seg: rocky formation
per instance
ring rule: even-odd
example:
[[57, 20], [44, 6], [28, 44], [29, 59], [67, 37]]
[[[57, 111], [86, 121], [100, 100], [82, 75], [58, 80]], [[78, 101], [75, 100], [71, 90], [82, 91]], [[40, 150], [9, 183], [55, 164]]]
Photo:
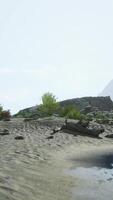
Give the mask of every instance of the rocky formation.
[[113, 103], [109, 96], [105, 97], [87, 97], [72, 99], [67, 100], [60, 102], [61, 106], [72, 105], [74, 105], [81, 110], [84, 109], [84, 111], [88, 112], [86, 113], [97, 110], [104, 111], [108, 111], [113, 110]]
[[19, 135], [17, 136], [15, 136], [15, 140], [23, 140], [25, 138], [23, 136]]
[[58, 132], [58, 131], [62, 131], [75, 136], [79, 135], [84, 136], [86, 136], [94, 138], [99, 138], [99, 135], [103, 133], [105, 131], [103, 127], [102, 126], [98, 126], [98, 125], [97, 123], [95, 127], [93, 126], [89, 126], [89, 122], [85, 121], [73, 120], [66, 120], [64, 125], [59, 129], [59, 128], [53, 130], [53, 133], [50, 135], [52, 135]]
[[[109, 96], [107, 97], [87, 97], [71, 99], [59, 102], [61, 107], [67, 106], [69, 105], [73, 105], [79, 109], [80, 111], [81, 109], [81, 113], [86, 114], [91, 112], [104, 111], [109, 111], [113, 110], [113, 103]], [[18, 112], [15, 116], [16, 117], [20, 117], [29, 118], [29, 120], [32, 118], [36, 119], [42, 116], [42, 114], [38, 108], [38, 106], [33, 106], [35, 107], [27, 108]]]

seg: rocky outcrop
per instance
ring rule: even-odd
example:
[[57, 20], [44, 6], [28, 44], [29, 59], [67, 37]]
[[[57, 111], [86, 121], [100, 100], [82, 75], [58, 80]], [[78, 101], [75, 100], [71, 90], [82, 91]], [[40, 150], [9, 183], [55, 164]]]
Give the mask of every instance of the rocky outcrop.
[[69, 105], [73, 105], [77, 107], [81, 110], [83, 111], [84, 108], [84, 112], [87, 113], [94, 111], [100, 110], [101, 111], [109, 111], [113, 110], [113, 103], [109, 96], [106, 97], [87, 97], [79, 98], [71, 99], [60, 102], [60, 105], [63, 106]]
[[87, 125], [86, 125], [87, 123], [84, 123], [76, 120], [75, 122], [68, 122], [61, 128], [62, 130], [74, 135], [74, 136], [79, 135], [92, 137], [96, 138], [94, 137], [98, 138], [100, 134], [104, 132], [104, 129], [103, 128], [95, 127], [96, 128], [91, 127], [87, 127]]
[[[91, 112], [104, 111], [109, 111], [113, 110], [113, 103], [109, 96], [107, 97], [90, 97], [76, 98], [63, 101], [59, 102], [61, 107], [67, 106], [69, 105], [73, 105], [79, 109], [80, 111], [81, 109], [81, 113], [86, 114]], [[35, 119], [42, 117], [42, 114], [38, 106], [34, 106], [34, 107], [27, 108], [18, 112], [14, 117], [22, 117], [30, 119], [32, 118]], [[44, 115], [43, 117], [45, 117]]]
[[99, 138], [99, 135], [104, 132], [104, 128], [102, 126], [95, 123], [93, 123], [89, 125], [89, 122], [87, 121], [71, 120], [66, 120], [64, 125], [59, 128], [53, 129], [53, 132], [50, 134], [53, 135], [60, 131], [67, 132], [65, 133], [71, 134], [75, 136], [79, 135], [84, 136], [86, 136], [94, 138]]

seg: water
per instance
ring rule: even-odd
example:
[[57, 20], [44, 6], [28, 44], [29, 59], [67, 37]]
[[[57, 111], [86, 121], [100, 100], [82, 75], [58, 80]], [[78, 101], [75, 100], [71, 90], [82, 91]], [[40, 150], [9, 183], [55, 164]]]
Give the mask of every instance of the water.
[[[72, 200], [113, 200], [113, 153], [106, 153], [108, 154], [95, 155], [87, 157], [84, 157], [80, 159], [72, 159], [72, 160], [75, 165], [73, 168], [68, 171], [69, 174], [75, 177], [75, 179], [76, 187], [72, 189], [73, 196]], [[76, 166], [77, 164], [77, 168]]]

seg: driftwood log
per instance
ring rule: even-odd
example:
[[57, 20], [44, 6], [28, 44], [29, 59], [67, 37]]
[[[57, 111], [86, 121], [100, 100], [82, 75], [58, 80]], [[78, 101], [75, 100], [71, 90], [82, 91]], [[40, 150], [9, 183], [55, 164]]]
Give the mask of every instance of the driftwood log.
[[90, 128], [88, 127], [89, 123], [84, 121], [85, 122], [82, 122], [78, 120], [72, 122], [68, 122], [66, 119], [65, 123], [66, 124], [61, 127], [62, 128], [54, 129], [52, 135], [56, 133], [57, 132], [61, 131], [65, 132], [69, 134], [71, 134], [75, 136], [79, 135], [92, 137], [95, 138], [99, 138], [99, 135], [104, 132], [104, 128], [98, 128], [100, 127], [94, 128]]

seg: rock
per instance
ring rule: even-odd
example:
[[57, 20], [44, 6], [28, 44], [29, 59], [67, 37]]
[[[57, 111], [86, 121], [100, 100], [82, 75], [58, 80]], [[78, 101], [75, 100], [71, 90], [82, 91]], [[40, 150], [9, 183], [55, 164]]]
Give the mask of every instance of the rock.
[[55, 137], [52, 136], [50, 136], [45, 139], [53, 139]]
[[61, 131], [61, 127], [59, 127], [52, 130], [54, 131], [50, 134], [53, 135], [58, 132]]
[[81, 111], [82, 114], [86, 114], [92, 112], [92, 106], [89, 105], [87, 106], [83, 109]]
[[89, 113], [86, 115], [88, 120], [91, 121], [94, 119], [94, 113]]
[[91, 131], [96, 133], [99, 134], [103, 133], [105, 130], [104, 128], [90, 128], [87, 130], [91, 130]]
[[69, 134], [73, 134], [74, 136], [79, 135], [81, 135], [86, 136], [99, 138], [99, 134], [103, 133], [104, 132], [104, 128], [97, 127], [95, 128], [89, 127], [91, 128], [87, 128], [83, 125], [82, 124], [79, 120], [79, 122], [77, 121], [73, 122], [75, 123], [71, 122], [67, 122], [66, 125], [62, 126], [62, 130], [68, 132]]
[[[98, 111], [96, 110], [105, 111], [109, 111], [113, 110], [113, 103], [110, 97], [108, 96], [109, 97], [105, 96], [107, 97], [86, 97], [70, 99], [63, 101], [59, 102], [59, 103], [61, 107], [69, 106], [71, 106], [69, 105], [74, 106], [80, 110], [83, 114], [87, 113], [95, 111], [94, 112]], [[45, 114], [44, 113], [40, 111], [40, 106], [35, 106], [33, 107], [27, 108], [18, 112], [14, 117], [18, 117], [22, 118], [21, 117], [25, 118], [28, 117], [37, 119], [41, 117], [41, 118], [43, 117], [47, 117], [43, 115]], [[58, 116], [60, 115], [55, 115], [58, 113], [54, 113], [54, 115]]]
[[89, 121], [83, 120], [81, 121], [78, 122], [78, 123], [85, 128], [87, 128], [89, 124]]
[[1, 136], [8, 135], [10, 134], [8, 129], [2, 129], [4, 130], [0, 130], [0, 134]]
[[113, 138], [113, 134], [111, 134], [109, 135], [104, 136], [107, 138]]
[[113, 125], [113, 120], [109, 120], [109, 124], [108, 122], [109, 125]]
[[113, 110], [113, 103], [110, 97], [108, 96], [102, 97], [102, 96], [100, 97], [86, 97], [71, 99], [60, 102], [60, 105], [64, 107], [64, 106], [73, 105], [75, 106], [80, 110], [84, 109], [89, 111], [87, 112], [89, 112], [92, 106], [93, 110], [108, 111], [109, 111]]
[[100, 124], [103, 124], [103, 120], [101, 119], [96, 119], [96, 122]]
[[15, 135], [15, 140], [24, 140], [24, 137], [20, 135], [16, 136]]
[[96, 121], [97, 123], [102, 124], [109, 124], [110, 119], [108, 118], [98, 119], [97, 117]]
[[24, 122], [32, 121], [34, 119], [32, 118], [26, 118], [25, 117]]

